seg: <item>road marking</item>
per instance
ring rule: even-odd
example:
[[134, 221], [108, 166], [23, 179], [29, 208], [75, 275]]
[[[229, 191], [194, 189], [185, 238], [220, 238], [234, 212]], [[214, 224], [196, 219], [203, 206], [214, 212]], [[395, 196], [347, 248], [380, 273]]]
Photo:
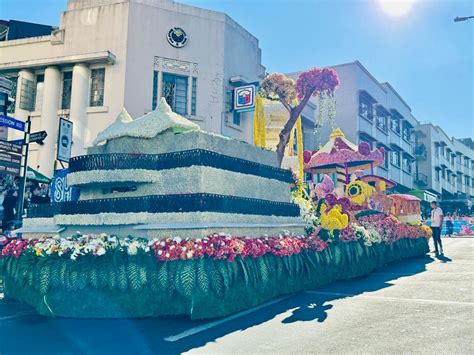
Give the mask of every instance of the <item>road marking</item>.
[[179, 340], [190, 336], [204, 331], [222, 324], [232, 320], [246, 315], [254, 312], [258, 310], [271, 305], [279, 302], [290, 297], [295, 296], [294, 295], [289, 295], [277, 298], [268, 302], [262, 304], [253, 308], [240, 312], [234, 314], [225, 318], [192, 328], [185, 331], [176, 335], [170, 336], [163, 339], [169, 342], [174, 342]]
[[30, 315], [33, 315], [37, 313], [29, 312], [27, 313], [17, 314], [15, 315], [0, 317], [0, 321], [11, 319], [18, 318]]
[[356, 297], [372, 299], [384, 301], [393, 301], [410, 302], [427, 303], [438, 304], [453, 305], [474, 306], [473, 302], [450, 301], [436, 300], [425, 299], [409, 298], [388, 297], [384, 296], [375, 296], [360, 294], [337, 293], [329, 292], [307, 291], [304, 293], [335, 296], [346, 297]]
[[373, 273], [368, 275], [368, 276], [373, 275], [389, 275], [387, 276], [394, 275], [412, 276], [419, 275], [424, 275], [422, 276], [431, 275], [474, 275], [474, 272], [431, 272], [429, 270], [419, 273], [395, 273], [397, 272], [392, 273], [386, 272], [388, 273], [381, 272]]

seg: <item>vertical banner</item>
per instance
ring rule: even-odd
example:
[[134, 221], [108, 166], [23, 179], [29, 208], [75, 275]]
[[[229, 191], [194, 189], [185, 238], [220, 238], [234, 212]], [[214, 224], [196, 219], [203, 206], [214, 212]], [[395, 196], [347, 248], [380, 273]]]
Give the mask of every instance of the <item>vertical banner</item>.
[[73, 127], [73, 123], [70, 121], [60, 117], [59, 131], [57, 147], [57, 160], [64, 162], [69, 163], [71, 156], [72, 139]]

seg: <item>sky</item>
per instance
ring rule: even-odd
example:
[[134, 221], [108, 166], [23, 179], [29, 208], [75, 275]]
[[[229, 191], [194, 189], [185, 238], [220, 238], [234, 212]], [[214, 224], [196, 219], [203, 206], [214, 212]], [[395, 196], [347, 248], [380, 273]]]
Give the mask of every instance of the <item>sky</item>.
[[[381, 82], [389, 82], [410, 106], [415, 117], [422, 123], [429, 121], [442, 127], [449, 136], [474, 138], [474, 19], [464, 22], [453, 23], [453, 17], [474, 15], [474, 0], [415, 0], [410, 12], [403, 16], [395, 17], [383, 11], [378, 0], [183, 0], [180, 2], [226, 13], [258, 38], [262, 54], [262, 61], [268, 72], [290, 72], [350, 62], [358, 60]], [[54, 25], [59, 25], [59, 13], [65, 9], [67, 0], [0, 0], [0, 18], [21, 20]]]

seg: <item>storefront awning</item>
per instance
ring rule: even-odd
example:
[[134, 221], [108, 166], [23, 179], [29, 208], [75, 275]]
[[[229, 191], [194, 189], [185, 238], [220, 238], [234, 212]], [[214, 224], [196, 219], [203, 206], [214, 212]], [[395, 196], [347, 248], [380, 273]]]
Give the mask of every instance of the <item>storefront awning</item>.
[[27, 172], [27, 180], [32, 181], [39, 183], [49, 183], [51, 180], [47, 177], [36, 170], [30, 167], [28, 167]]

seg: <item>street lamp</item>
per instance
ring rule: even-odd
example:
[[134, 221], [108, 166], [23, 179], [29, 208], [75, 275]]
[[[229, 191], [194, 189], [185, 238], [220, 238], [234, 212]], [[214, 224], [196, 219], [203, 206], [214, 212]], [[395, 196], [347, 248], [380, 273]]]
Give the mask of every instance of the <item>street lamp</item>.
[[468, 16], [466, 17], [456, 17], [454, 18], [454, 22], [459, 22], [466, 21], [470, 19], [474, 18], [474, 16]]

